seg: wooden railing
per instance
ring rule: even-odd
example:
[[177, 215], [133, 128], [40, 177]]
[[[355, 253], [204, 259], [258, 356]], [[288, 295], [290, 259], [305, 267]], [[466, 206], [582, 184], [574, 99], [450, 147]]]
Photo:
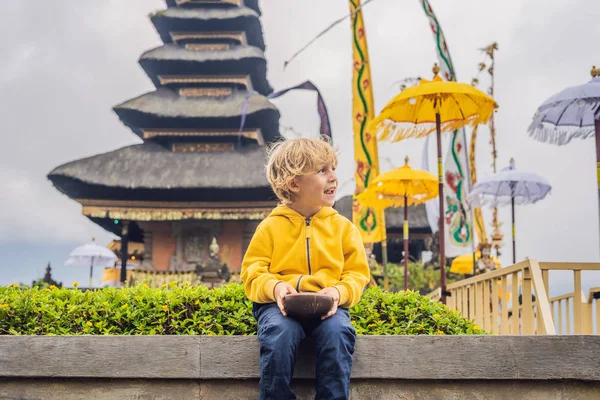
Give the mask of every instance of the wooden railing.
[[[447, 304], [451, 309], [459, 311], [462, 316], [472, 320], [482, 328], [494, 334], [585, 334], [600, 333], [600, 288], [591, 288], [587, 299], [581, 289], [581, 271], [600, 271], [600, 263], [557, 263], [539, 262], [534, 259], [529, 259], [517, 264], [460, 281], [447, 286], [447, 290], [450, 294], [447, 298]], [[574, 277], [573, 292], [552, 298], [548, 298], [549, 274], [553, 270], [573, 270]], [[439, 300], [442, 294], [439, 288], [429, 295], [432, 300]]]

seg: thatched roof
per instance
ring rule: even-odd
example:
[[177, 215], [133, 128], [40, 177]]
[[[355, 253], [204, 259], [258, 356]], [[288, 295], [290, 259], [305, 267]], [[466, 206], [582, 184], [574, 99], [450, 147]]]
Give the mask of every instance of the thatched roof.
[[[242, 107], [246, 97], [244, 93], [238, 93], [226, 98], [200, 97], [183, 97], [168, 88], [160, 88], [153, 92], [150, 92], [116, 106], [115, 111], [123, 109], [134, 109], [141, 112], [163, 116], [189, 118], [220, 118], [234, 116], [240, 116], [242, 112]], [[277, 109], [266, 97], [258, 95], [248, 97], [247, 115], [249, 115], [261, 110], [270, 110], [277, 111]]]
[[[246, 94], [242, 92], [225, 98], [191, 97], [181, 97], [171, 89], [161, 88], [155, 91], [145, 94], [116, 106], [114, 110], [123, 122], [137, 134], [141, 136], [141, 128], [167, 128], [171, 129], [184, 128], [208, 129], [219, 128], [239, 129], [241, 116]], [[279, 136], [278, 128], [279, 111], [266, 97], [259, 95], [253, 95], [248, 98], [246, 128], [260, 128], [266, 141], [276, 140]]]
[[56, 168], [47, 177], [62, 191], [60, 184], [61, 178], [68, 178], [87, 184], [116, 188], [135, 189], [212, 189], [266, 188], [270, 187], [264, 175], [265, 151], [264, 146], [254, 146], [234, 151], [194, 153], [175, 153], [157, 144], [149, 142], [121, 148], [117, 150], [67, 163]]
[[[198, 9], [198, 8], [206, 10], [208, 8], [204, 8], [208, 5], [205, 4], [201, 6], [197, 4], [191, 3], [182, 3], [178, 5], [176, 0], [166, 0], [167, 7], [179, 7], [187, 9]], [[244, 0], [243, 3], [245, 6], [251, 8], [259, 14], [261, 14], [261, 12], [258, 4], [258, 0]], [[221, 10], [226, 9], [230, 9], [234, 6], [228, 6], [226, 2], [222, 2], [222, 5], [218, 8], [216, 8], [214, 4], [210, 4], [211, 9], [218, 9]]]
[[252, 9], [244, 7], [234, 8], [216, 8], [211, 9], [203, 8], [172, 8], [156, 13], [151, 19], [160, 36], [164, 43], [168, 43], [172, 42], [171, 32], [224, 32], [241, 31], [246, 33], [247, 43], [264, 51], [265, 47], [259, 15]]
[[257, 58], [255, 59], [265, 60], [264, 53], [258, 48], [250, 46], [235, 46], [228, 50], [214, 51], [190, 51], [174, 44], [165, 44], [165, 45], [155, 48], [144, 53], [140, 56], [140, 61], [153, 59], [158, 60], [174, 60], [199, 62], [212, 61], [228, 61]]
[[[428, 223], [425, 204], [409, 207], [408, 214], [409, 225], [411, 229], [426, 229], [430, 231], [429, 223]], [[402, 207], [397, 208], [389, 208], [385, 210], [386, 229], [403, 229], [404, 211]], [[352, 196], [345, 196], [336, 201], [334, 208], [348, 219], [352, 220]]]
[[159, 75], [243, 75], [250, 74], [254, 90], [264, 95], [269, 95], [273, 91], [267, 80], [266, 73], [266, 60], [264, 54], [260, 49], [250, 46], [235, 46], [228, 50], [218, 51], [190, 51], [174, 44], [167, 44], [146, 52], [141, 56], [139, 62], [157, 88], [160, 87]]

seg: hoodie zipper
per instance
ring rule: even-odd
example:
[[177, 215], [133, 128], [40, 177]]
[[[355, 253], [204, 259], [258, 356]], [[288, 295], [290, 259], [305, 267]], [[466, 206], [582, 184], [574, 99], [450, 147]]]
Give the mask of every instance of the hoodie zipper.
[[310, 256], [310, 238], [311, 234], [310, 227], [311, 229], [310, 222], [310, 218], [306, 218], [306, 230], [305, 228], [306, 234], [306, 246], [307, 252], [308, 270], [308, 274], [311, 275], [312, 273], [311, 269]]
[[[312, 273], [311, 269], [310, 256], [310, 227], [311, 229], [310, 222], [310, 218], [306, 218], [305, 220], [306, 224], [305, 232], [306, 240], [306, 250], [307, 256], [308, 270], [308, 274], [311, 275]], [[296, 291], [300, 292], [300, 283], [303, 277], [303, 275], [301, 275], [298, 280], [296, 286]]]

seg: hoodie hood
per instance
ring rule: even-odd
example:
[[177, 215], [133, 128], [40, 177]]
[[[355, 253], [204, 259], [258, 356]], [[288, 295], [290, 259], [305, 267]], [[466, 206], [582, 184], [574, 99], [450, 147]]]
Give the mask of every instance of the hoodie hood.
[[[273, 209], [269, 216], [269, 217], [278, 216], [282, 216], [287, 218], [291, 220], [296, 220], [296, 219], [304, 221], [306, 217], [289, 207], [284, 205], [280, 205]], [[310, 219], [323, 219], [339, 213], [331, 207], [322, 207], [318, 212], [313, 215]]]

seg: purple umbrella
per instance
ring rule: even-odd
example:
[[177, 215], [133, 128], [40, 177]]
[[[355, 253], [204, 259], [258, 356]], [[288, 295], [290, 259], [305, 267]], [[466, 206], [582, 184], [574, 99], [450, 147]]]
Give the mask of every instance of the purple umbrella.
[[586, 139], [595, 135], [598, 181], [599, 208], [600, 206], [600, 70], [594, 66], [591, 71], [592, 80], [585, 84], [568, 88], [546, 100], [538, 109], [528, 129], [529, 135], [538, 141], [561, 145], [565, 145], [575, 138]]

